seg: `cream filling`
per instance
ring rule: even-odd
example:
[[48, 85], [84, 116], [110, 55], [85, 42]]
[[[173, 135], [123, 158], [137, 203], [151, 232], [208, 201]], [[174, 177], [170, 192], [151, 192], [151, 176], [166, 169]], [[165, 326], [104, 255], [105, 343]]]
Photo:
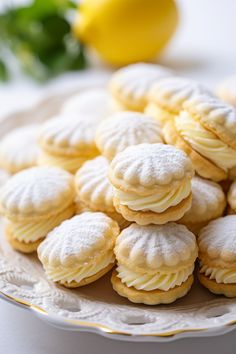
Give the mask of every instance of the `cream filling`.
[[17, 222], [9, 221], [9, 227], [13, 238], [17, 239], [18, 241], [27, 243], [34, 242], [44, 237], [53, 229], [57, 226], [63, 221], [73, 216], [75, 211], [74, 205], [70, 206], [58, 214], [54, 215], [49, 218], [44, 220], [28, 222], [23, 221]]
[[80, 283], [84, 279], [94, 275], [115, 261], [115, 257], [113, 251], [109, 251], [106, 255], [101, 258], [98, 263], [95, 259], [95, 261], [81, 266], [76, 266], [68, 268], [61, 265], [56, 267], [50, 266], [45, 267], [46, 275], [47, 273], [48, 278], [55, 282], [68, 283], [74, 282]]
[[136, 211], [151, 211], [159, 213], [163, 212], [170, 207], [178, 205], [182, 200], [188, 197], [191, 191], [191, 183], [190, 179], [186, 179], [179, 185], [175, 187], [171, 187], [168, 189], [160, 190], [147, 196], [138, 196], [137, 194], [130, 192], [125, 192], [114, 188], [114, 195], [118, 198], [121, 205], [125, 205], [130, 209]]
[[90, 157], [79, 157], [59, 156], [47, 154], [48, 153], [45, 152], [41, 153], [38, 159], [38, 165], [46, 165], [60, 167], [66, 170], [67, 171], [74, 173], [75, 172], [82, 166], [84, 162], [88, 160]]
[[236, 151], [230, 147], [225, 143], [218, 138], [214, 133], [206, 129], [198, 122], [194, 119], [186, 112], [182, 112], [180, 115], [175, 118], [175, 126], [177, 130], [183, 137], [192, 147], [196, 151], [213, 162], [218, 166], [227, 171], [236, 165]]
[[189, 276], [193, 273], [194, 267], [194, 263], [192, 265], [182, 269], [179, 271], [171, 273], [166, 273], [158, 272], [154, 274], [144, 274], [132, 271], [123, 265], [118, 265], [117, 270], [118, 276], [121, 280], [123, 284], [124, 283], [129, 287], [133, 287], [138, 290], [151, 291], [157, 289], [161, 290], [166, 291], [180, 285], [187, 280]]
[[218, 283], [229, 284], [227, 283], [232, 284], [236, 283], [236, 269], [218, 268], [208, 267], [207, 265], [203, 265], [203, 263], [200, 267], [200, 273], [204, 273], [209, 279], [214, 280]]

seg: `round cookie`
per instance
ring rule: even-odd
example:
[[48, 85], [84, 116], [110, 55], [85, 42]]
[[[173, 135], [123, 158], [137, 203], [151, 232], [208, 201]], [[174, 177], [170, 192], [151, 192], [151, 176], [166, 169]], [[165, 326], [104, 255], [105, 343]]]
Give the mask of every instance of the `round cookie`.
[[212, 292], [216, 294], [222, 294], [228, 297], [236, 297], [236, 235], [235, 231], [236, 227], [236, 215], [229, 215], [210, 222], [207, 226], [202, 229], [198, 237], [199, 253], [199, 259], [200, 263], [198, 276], [200, 283]]
[[217, 89], [217, 94], [221, 100], [233, 105], [234, 106], [236, 106], [236, 76], [232, 76], [225, 79], [225, 80], [220, 83]]
[[154, 224], [162, 224], [180, 219], [191, 206], [192, 197], [191, 194], [191, 179], [194, 175], [194, 171], [190, 160], [185, 153], [169, 145], [159, 144], [141, 144], [134, 146], [130, 146], [120, 153], [112, 160], [109, 170], [109, 179], [114, 188], [114, 196], [113, 201], [117, 211], [121, 213], [126, 220], [133, 221], [141, 225]]
[[83, 286], [95, 281], [105, 274], [113, 267], [115, 260], [113, 249], [114, 248], [115, 240], [119, 233], [119, 228], [117, 223], [106, 215], [102, 213], [85, 212], [65, 221], [59, 226], [50, 232], [45, 239], [40, 245], [38, 249], [38, 256], [44, 267], [47, 277], [51, 280], [69, 288], [73, 288]]
[[180, 113], [183, 107], [183, 103], [187, 100], [194, 96], [199, 94], [203, 94], [212, 95], [207, 88], [197, 82], [187, 79], [179, 77], [170, 77], [159, 81], [152, 86], [149, 92], [148, 97], [148, 104], [144, 112], [157, 120], [162, 126], [168, 121], [173, 119], [176, 115]]
[[73, 116], [57, 117], [46, 122], [42, 125], [39, 137], [39, 143], [43, 151], [39, 159], [39, 164], [41, 165], [58, 166], [74, 174], [85, 161], [98, 155], [98, 151], [94, 142], [96, 127], [98, 123], [94, 117], [95, 116], [83, 116], [79, 118]]
[[150, 88], [153, 84], [163, 78], [171, 75], [171, 71], [170, 71], [164, 67], [152, 64], [138, 63], [136, 64], [132, 64], [118, 70], [112, 76], [109, 84], [109, 88], [113, 96], [115, 101], [117, 101], [119, 106], [124, 108], [124, 110], [143, 111], [147, 103], [147, 95]]
[[86, 209], [96, 211], [100, 211], [105, 213], [113, 219], [117, 221], [120, 227], [123, 228], [131, 224], [123, 218], [121, 214], [117, 213], [115, 208], [113, 204], [113, 189], [111, 184], [108, 178], [108, 172], [109, 164], [107, 159], [103, 156], [99, 156], [92, 160], [85, 162], [83, 166], [78, 170], [75, 176], [75, 183], [77, 195], [77, 209], [78, 213], [85, 211]]
[[0, 205], [1, 213], [5, 216], [6, 222], [6, 231], [8, 240], [14, 248], [23, 252], [28, 253], [36, 250], [38, 245], [50, 230], [57, 226], [64, 220], [72, 216], [75, 211], [74, 200], [75, 194], [73, 177], [67, 172], [57, 168], [51, 167], [34, 167], [20, 172], [11, 177], [3, 186], [0, 191]]
[[217, 99], [211, 98], [208, 96], [196, 96], [184, 103], [184, 111], [172, 121], [168, 121], [163, 130], [164, 139], [169, 143], [183, 149], [191, 158], [194, 166], [198, 174], [203, 177], [211, 179], [215, 181], [220, 181], [226, 179], [229, 174], [231, 169], [236, 166], [236, 145], [233, 137], [236, 132], [236, 114], [233, 108], [221, 102]]
[[202, 178], [196, 176], [191, 180], [192, 190], [192, 205], [190, 209], [186, 212], [182, 219], [179, 220], [180, 223], [186, 225], [193, 233], [198, 234], [201, 228], [204, 226], [210, 221], [219, 217], [222, 215], [226, 206], [226, 199], [223, 191], [220, 185], [212, 181], [206, 180]]
[[103, 155], [111, 161], [117, 153], [121, 152], [127, 147], [133, 145], [137, 145], [143, 143], [157, 143], [162, 142], [161, 133], [159, 125], [152, 118], [147, 116], [142, 113], [136, 112], [125, 111], [123, 112], [115, 113], [99, 125], [96, 134], [96, 139], [95, 137], [96, 144], [102, 155]]
[[194, 264], [198, 251], [195, 236], [185, 226], [174, 223], [168, 223], [164, 225], [157, 225], [141, 226], [134, 223], [120, 233], [116, 241], [115, 252], [117, 263], [117, 269], [114, 271], [111, 279], [114, 290], [134, 303], [143, 303], [149, 305], [154, 305], [164, 303], [170, 303], [183, 296], [189, 291], [193, 281], [193, 276]]
[[68, 115], [72, 114], [79, 117], [82, 115], [93, 115], [97, 117], [98, 121], [103, 119], [110, 115], [113, 111], [112, 106], [112, 99], [108, 91], [104, 89], [100, 88], [94, 89], [88, 89], [83, 92], [75, 94], [66, 101], [62, 108], [62, 113]]
[[36, 165], [39, 152], [37, 142], [38, 124], [20, 127], [13, 130], [4, 136], [0, 144], [0, 167], [6, 170], [11, 174], [13, 174], [22, 170]]

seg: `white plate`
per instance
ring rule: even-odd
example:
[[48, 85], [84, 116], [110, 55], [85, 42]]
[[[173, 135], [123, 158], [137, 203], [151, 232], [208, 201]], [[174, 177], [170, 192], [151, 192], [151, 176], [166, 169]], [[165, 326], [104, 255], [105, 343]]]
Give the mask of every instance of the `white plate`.
[[[188, 295], [172, 305], [164, 306], [140, 306], [131, 304], [128, 300], [118, 296], [112, 289], [110, 282], [110, 273], [94, 283], [76, 290], [65, 289], [50, 282], [46, 279], [40, 264], [35, 256], [25, 256], [12, 250], [5, 240], [3, 222], [0, 222], [0, 295], [5, 299], [28, 308], [35, 314], [55, 326], [68, 330], [94, 332], [110, 338], [133, 341], [169, 341], [184, 337], [207, 336], [222, 334], [231, 330], [236, 326], [236, 300], [232, 300], [221, 297], [214, 296], [204, 289], [196, 282]], [[64, 98], [60, 96], [49, 98], [29, 111], [17, 113], [1, 121], [0, 132], [0, 137], [15, 126], [43, 120], [57, 112]]]

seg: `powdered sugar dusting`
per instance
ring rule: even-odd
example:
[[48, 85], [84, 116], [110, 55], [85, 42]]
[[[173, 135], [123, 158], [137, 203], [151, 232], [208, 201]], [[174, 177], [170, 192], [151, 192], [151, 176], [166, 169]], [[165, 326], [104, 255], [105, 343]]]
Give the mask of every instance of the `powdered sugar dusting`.
[[41, 213], [52, 212], [52, 209], [58, 207], [63, 203], [66, 208], [66, 203], [71, 203], [74, 196], [73, 177], [65, 171], [54, 167], [34, 167], [20, 172], [11, 177], [1, 189], [0, 192], [0, 202], [3, 213], [25, 216], [35, 213], [40, 216]]
[[127, 66], [115, 72], [112, 77], [110, 84], [114, 89], [118, 91], [121, 96], [128, 97], [134, 102], [147, 97], [145, 97], [152, 84], [157, 81], [163, 78], [171, 75], [171, 71], [161, 66], [156, 65], [152, 64], [139, 63]]
[[195, 261], [197, 249], [195, 236], [184, 226], [172, 222], [164, 225], [156, 225], [140, 226], [136, 224], [132, 224], [128, 228], [124, 229], [118, 237], [116, 242], [115, 253], [118, 261], [124, 259], [128, 262], [130, 262], [131, 267], [143, 268], [145, 272], [149, 267], [149, 270], [156, 271], [162, 267], [168, 267], [173, 270], [173, 267], [178, 267], [178, 263], [181, 262], [187, 263]]
[[59, 226], [49, 233], [45, 240], [40, 245], [38, 249], [38, 254], [41, 261], [52, 266], [60, 265], [67, 266], [73, 265], [74, 268], [76, 264], [85, 264], [91, 260], [112, 249], [114, 245], [115, 239], [119, 231], [118, 225], [114, 233], [110, 232], [112, 226], [117, 225], [116, 222], [104, 214], [100, 213], [85, 212], [70, 219], [65, 221]]
[[224, 193], [220, 185], [212, 181], [206, 180], [202, 178], [195, 176], [192, 180], [191, 185], [192, 183], [192, 205], [190, 210], [186, 212], [184, 216], [181, 221], [187, 222], [191, 222], [193, 217], [195, 222], [200, 222], [214, 218], [222, 215], [224, 207], [226, 205]]
[[6, 169], [10, 172], [14, 173], [26, 168], [36, 165], [37, 158], [39, 153], [37, 142], [37, 137], [38, 125], [35, 124], [14, 129], [3, 138], [0, 144], [0, 166]]
[[84, 115], [79, 118], [74, 116], [65, 116], [62, 118], [57, 118], [51, 119], [44, 123], [39, 134], [39, 140], [42, 145], [49, 145], [57, 147], [66, 149], [72, 147], [78, 150], [85, 147], [93, 147], [96, 128], [98, 123], [94, 118], [95, 117], [90, 115], [84, 116]]
[[96, 135], [96, 142], [98, 147], [103, 155], [111, 159], [118, 153], [122, 151], [127, 147], [131, 145], [136, 145], [142, 143], [155, 143], [162, 142], [160, 126], [158, 124], [154, 119], [141, 113], [135, 112], [124, 111], [124, 112], [115, 113], [108, 119], [102, 122], [99, 126]]
[[166, 78], [158, 82], [150, 88], [149, 97], [150, 102], [156, 102], [163, 106], [168, 108], [174, 113], [179, 113], [181, 110], [184, 102], [192, 97], [196, 96], [194, 95], [205, 94], [210, 96], [214, 96], [207, 88], [195, 81], [183, 78], [177, 77], [169, 77], [171, 78]]
[[201, 230], [198, 240], [200, 252], [206, 253], [211, 259], [219, 260], [235, 262], [236, 260], [236, 215], [230, 215], [228, 216], [222, 217], [210, 222], [206, 227]]
[[100, 156], [92, 160], [86, 162], [79, 170], [76, 175], [75, 181], [78, 194], [81, 201], [92, 203], [96, 207], [100, 207], [108, 211], [115, 211], [113, 204], [113, 189], [108, 178], [108, 171], [109, 163], [105, 157]]
[[197, 95], [190, 100], [186, 101], [184, 105], [184, 109], [196, 115], [200, 119], [203, 124], [205, 123], [210, 125], [216, 132], [223, 132], [224, 136], [228, 137], [231, 140], [235, 141], [236, 127], [236, 112], [235, 108], [227, 104], [216, 98], [211, 97], [207, 95]]
[[134, 146], [130, 146], [116, 156], [112, 161], [110, 167], [110, 178], [114, 177], [115, 178], [122, 179], [130, 184], [138, 184], [147, 187], [158, 185], [165, 185], [170, 183], [174, 180], [180, 180], [187, 176], [192, 177], [194, 173], [191, 161], [184, 152], [170, 145], [158, 144], [142, 144]]

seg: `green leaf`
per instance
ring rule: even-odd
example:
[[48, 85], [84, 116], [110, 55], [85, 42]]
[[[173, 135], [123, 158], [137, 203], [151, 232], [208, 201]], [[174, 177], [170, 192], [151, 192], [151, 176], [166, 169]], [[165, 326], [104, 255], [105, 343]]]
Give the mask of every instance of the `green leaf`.
[[73, 9], [76, 4], [70, 0], [35, 0], [27, 6], [9, 9], [4, 14], [0, 15], [0, 42], [9, 48], [16, 56], [19, 60], [25, 72], [38, 80], [44, 80], [64, 71], [82, 69], [86, 66], [86, 60], [84, 56], [83, 49], [77, 39], [72, 36], [70, 24], [67, 18], [67, 11]]
[[9, 73], [6, 65], [2, 59], [0, 59], [0, 81], [7, 81], [9, 78]]

